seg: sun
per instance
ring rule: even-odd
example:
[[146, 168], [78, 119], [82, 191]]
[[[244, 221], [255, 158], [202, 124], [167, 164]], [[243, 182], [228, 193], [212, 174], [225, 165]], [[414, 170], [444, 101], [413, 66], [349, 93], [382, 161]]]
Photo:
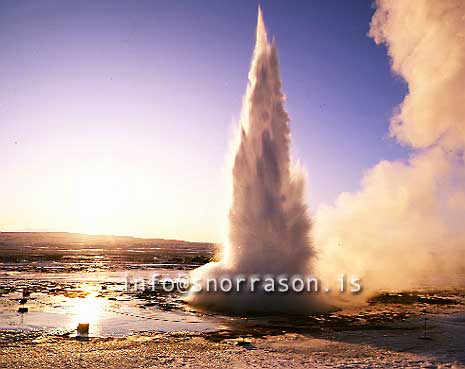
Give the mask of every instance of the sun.
[[114, 231], [116, 220], [120, 215], [127, 203], [129, 195], [129, 190], [124, 182], [117, 176], [105, 174], [94, 174], [85, 176], [79, 178], [76, 184], [76, 190], [77, 226], [77, 231], [84, 233], [110, 233]]

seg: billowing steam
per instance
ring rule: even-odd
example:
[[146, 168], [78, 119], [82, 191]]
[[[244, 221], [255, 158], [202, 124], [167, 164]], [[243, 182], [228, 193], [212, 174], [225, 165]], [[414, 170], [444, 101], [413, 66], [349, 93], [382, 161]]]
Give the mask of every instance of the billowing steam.
[[[243, 103], [239, 136], [232, 169], [232, 203], [229, 215], [229, 237], [224, 246], [222, 258], [219, 262], [212, 262], [194, 271], [191, 280], [220, 279], [224, 276], [281, 275], [308, 275], [312, 267], [311, 263], [314, 254], [309, 235], [311, 225], [304, 199], [304, 176], [300, 169], [291, 162], [289, 151], [290, 139], [289, 118], [284, 108], [285, 99], [281, 89], [281, 85], [276, 47], [274, 43], [269, 44], [261, 13], [259, 9], [256, 37], [256, 44], [249, 74], [249, 81]], [[208, 292], [192, 293], [188, 299], [191, 304], [216, 310], [241, 311], [307, 311], [321, 308], [315, 301], [316, 296], [285, 294], [246, 293], [233, 293], [229, 294]]]
[[342, 193], [333, 206], [321, 206], [316, 215], [314, 237], [320, 256], [318, 267], [321, 277], [343, 271], [361, 276], [368, 290], [384, 288], [406, 288], [426, 282], [453, 281], [458, 271], [465, 266], [465, 164], [465, 3], [461, 0], [441, 0], [399, 1], [379, 0], [369, 33], [376, 43], [386, 43], [392, 62], [392, 69], [406, 80], [409, 91], [390, 123], [390, 133], [402, 144], [411, 146], [413, 151], [408, 161], [382, 161], [364, 175], [359, 193]]

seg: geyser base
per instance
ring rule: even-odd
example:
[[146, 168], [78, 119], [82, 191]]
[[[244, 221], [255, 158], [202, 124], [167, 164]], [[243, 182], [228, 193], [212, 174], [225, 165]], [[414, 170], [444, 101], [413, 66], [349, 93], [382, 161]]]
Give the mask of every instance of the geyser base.
[[[224, 313], [247, 314], [291, 314], [306, 315], [316, 313], [324, 313], [336, 311], [338, 308], [328, 303], [326, 298], [319, 289], [305, 289], [301, 291], [295, 291], [292, 287], [291, 282], [286, 283], [288, 290], [284, 293], [278, 289], [283, 286], [276, 282], [273, 291], [264, 287], [269, 279], [279, 280], [279, 276], [275, 278], [270, 274], [260, 276], [249, 271], [241, 273], [236, 269], [227, 268], [222, 262], [211, 262], [197, 269], [191, 275], [191, 288], [185, 300], [193, 307], [201, 310]], [[229, 281], [227, 290], [223, 289], [221, 281]], [[306, 283], [306, 277], [297, 276]], [[236, 282], [242, 280], [241, 285]], [[255, 279], [256, 283], [251, 282]]]
[[229, 313], [249, 315], [278, 314], [304, 315], [333, 312], [339, 309], [324, 302], [320, 296], [304, 294], [300, 295], [292, 294], [278, 294], [272, 295], [264, 293], [235, 293], [225, 294], [221, 292], [203, 292], [187, 298], [186, 300], [193, 308], [203, 311], [222, 313]]

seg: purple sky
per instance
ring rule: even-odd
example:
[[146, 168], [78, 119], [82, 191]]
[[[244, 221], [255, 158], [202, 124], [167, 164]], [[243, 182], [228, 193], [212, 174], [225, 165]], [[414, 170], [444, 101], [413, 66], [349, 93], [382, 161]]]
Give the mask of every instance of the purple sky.
[[[0, 230], [60, 230], [220, 241], [227, 202], [225, 166], [233, 130], [239, 116], [254, 40], [258, 1], [17, 1], [0, 0], [0, 162], [2, 177], [0, 184]], [[356, 190], [363, 172], [380, 160], [406, 157], [407, 151], [387, 136], [388, 119], [406, 91], [405, 83], [391, 73], [385, 49], [366, 36], [374, 9], [369, 1], [265, 1], [261, 2], [269, 34], [276, 37], [287, 107], [292, 119], [293, 155], [303, 163], [309, 174], [309, 206], [313, 210], [323, 203], [331, 203], [340, 192]]]

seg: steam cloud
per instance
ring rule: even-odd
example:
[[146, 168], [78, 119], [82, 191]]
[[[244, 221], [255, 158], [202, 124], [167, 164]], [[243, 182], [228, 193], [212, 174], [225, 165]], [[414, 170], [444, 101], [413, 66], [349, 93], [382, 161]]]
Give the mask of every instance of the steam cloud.
[[392, 61], [392, 70], [407, 80], [409, 92], [390, 121], [390, 134], [400, 142], [413, 148], [409, 161], [382, 161], [364, 175], [359, 193], [342, 193], [332, 206], [323, 206], [317, 211], [313, 236], [319, 252], [318, 272], [321, 277], [343, 271], [361, 276], [368, 291], [383, 288], [407, 288], [423, 282], [452, 282], [465, 265], [465, 154], [465, 5], [462, 0], [440, 0], [401, 1], [377, 0], [377, 9], [372, 19], [369, 35], [378, 44], [385, 43]]
[[[314, 253], [309, 234], [311, 225], [304, 199], [304, 176], [301, 170], [291, 162], [289, 152], [290, 139], [289, 118], [284, 108], [285, 97], [282, 93], [277, 53], [274, 42], [269, 44], [260, 9], [259, 11], [256, 35], [256, 44], [249, 74], [249, 81], [243, 103], [239, 137], [232, 169], [232, 203], [229, 215], [229, 237], [224, 246], [222, 258], [219, 262], [212, 262], [195, 270], [191, 277], [192, 280], [219, 279], [224, 276], [279, 275], [308, 275], [312, 267], [311, 263]], [[198, 293], [191, 293], [187, 300], [193, 305], [216, 310], [239, 311], [308, 311], [323, 308], [315, 301], [317, 296], [280, 294], [250, 293], [230, 294], [206, 292]]]

